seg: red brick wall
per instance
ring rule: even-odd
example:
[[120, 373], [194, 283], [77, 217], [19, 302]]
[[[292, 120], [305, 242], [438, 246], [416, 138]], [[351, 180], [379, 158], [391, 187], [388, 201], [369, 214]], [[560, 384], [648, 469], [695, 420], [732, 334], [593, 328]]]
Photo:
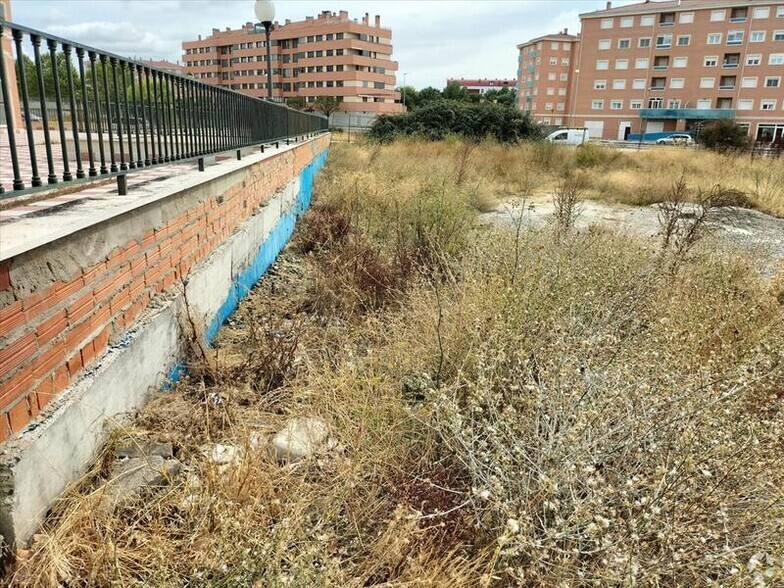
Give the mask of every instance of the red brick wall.
[[[104, 258], [74, 274], [67, 281], [55, 281], [23, 296], [15, 292], [13, 276], [24, 262], [24, 256], [0, 262], [0, 291], [12, 292], [14, 300], [0, 307], [0, 443], [19, 432], [36, 417], [55, 396], [66, 388], [138, 319], [154, 298], [173, 288], [199, 262], [219, 246], [274, 193], [283, 187], [312, 161], [314, 149], [319, 151], [327, 147], [329, 138], [324, 137], [268, 159], [247, 169], [247, 174], [227, 190], [141, 234], [135, 239], [120, 243]], [[111, 219], [103, 229], [111, 239]], [[46, 245], [56, 256], [57, 243]]]

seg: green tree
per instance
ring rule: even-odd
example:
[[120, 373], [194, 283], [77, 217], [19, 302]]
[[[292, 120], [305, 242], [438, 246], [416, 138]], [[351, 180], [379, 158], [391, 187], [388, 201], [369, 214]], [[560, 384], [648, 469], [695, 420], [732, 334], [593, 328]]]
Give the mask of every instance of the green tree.
[[305, 110], [306, 104], [305, 98], [301, 96], [296, 96], [294, 97], [286, 98], [286, 104], [291, 108], [299, 110]]
[[457, 82], [450, 82], [443, 91], [442, 96], [444, 99], [465, 102], [471, 101], [467, 89], [463, 87]]
[[[38, 76], [34, 60], [23, 54], [23, 64], [25, 75], [28, 94], [31, 98], [39, 98], [41, 94], [39, 85]], [[44, 89], [43, 96], [54, 99], [55, 95], [54, 73], [53, 72], [51, 55], [47, 53], [41, 56], [41, 64], [43, 72]], [[61, 94], [64, 98], [68, 96], [67, 71], [65, 56], [62, 52], [56, 55], [56, 61], [58, 72], [58, 77]], [[80, 97], [80, 93], [78, 72], [74, 66], [72, 59], [71, 70], [74, 81], [74, 92], [75, 96]], [[17, 76], [18, 83], [20, 83], [19, 77]]]
[[340, 102], [338, 98], [334, 96], [318, 96], [314, 103], [314, 109], [328, 117], [340, 108]]
[[401, 102], [404, 103], [409, 110], [416, 108], [419, 104], [419, 94], [415, 88], [411, 86], [405, 86], [398, 88], [401, 94]]
[[698, 135], [698, 142], [708, 149], [715, 151], [724, 153], [734, 151], [747, 151], [750, 147], [750, 143], [747, 131], [746, 129], [736, 124], [733, 120], [726, 119], [712, 122], [704, 127]]
[[426, 105], [442, 99], [443, 97], [441, 91], [433, 87], [427, 87], [418, 92], [418, 96], [417, 107], [425, 106]]
[[497, 90], [491, 90], [485, 93], [482, 97], [482, 101], [492, 102], [504, 106], [515, 107], [517, 102], [517, 94], [516, 89], [505, 87]]

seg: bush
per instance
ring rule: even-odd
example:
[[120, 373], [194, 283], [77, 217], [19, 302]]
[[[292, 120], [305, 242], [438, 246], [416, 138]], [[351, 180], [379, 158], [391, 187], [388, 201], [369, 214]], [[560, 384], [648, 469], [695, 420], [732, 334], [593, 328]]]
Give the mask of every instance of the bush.
[[408, 113], [397, 115], [382, 115], [372, 125], [368, 134], [372, 138], [384, 142], [390, 141], [400, 136], [411, 135], [440, 141], [450, 135], [457, 135], [477, 141], [490, 136], [503, 143], [510, 143], [541, 138], [541, 131], [529, 116], [516, 109], [487, 103], [472, 104], [443, 100]]
[[698, 136], [699, 142], [707, 148], [718, 152], [725, 153], [735, 151], [745, 151], [749, 149], [750, 145], [747, 130], [730, 120], [720, 120], [707, 125]]

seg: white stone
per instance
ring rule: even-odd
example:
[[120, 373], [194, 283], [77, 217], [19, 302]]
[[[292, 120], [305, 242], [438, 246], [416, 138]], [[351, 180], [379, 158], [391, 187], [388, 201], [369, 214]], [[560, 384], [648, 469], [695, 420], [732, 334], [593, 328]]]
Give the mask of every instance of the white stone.
[[328, 440], [329, 432], [326, 422], [314, 417], [299, 417], [291, 420], [273, 438], [269, 447], [270, 454], [279, 461], [289, 463], [298, 461], [315, 453], [324, 447]]

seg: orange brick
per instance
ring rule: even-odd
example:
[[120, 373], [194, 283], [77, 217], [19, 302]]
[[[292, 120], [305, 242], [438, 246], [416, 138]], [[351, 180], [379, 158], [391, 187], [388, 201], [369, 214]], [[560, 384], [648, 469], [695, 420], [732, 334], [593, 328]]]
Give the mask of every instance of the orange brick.
[[68, 323], [66, 313], [64, 309], [57, 312], [49, 318], [42, 322], [37, 329], [37, 334], [39, 345], [42, 345], [50, 341], [65, 330]]
[[10, 269], [8, 262], [0, 264], [0, 291], [7, 290], [11, 288], [10, 274]]
[[77, 323], [89, 314], [94, 309], [94, 301], [92, 292], [88, 292], [68, 307], [67, 312], [68, 321], [71, 326]]
[[24, 362], [34, 353], [37, 348], [36, 338], [34, 332], [29, 332], [24, 335], [6, 344], [0, 351], [0, 375], [4, 375], [9, 373]]
[[32, 375], [36, 380], [48, 375], [56, 368], [64, 363], [66, 354], [65, 342], [59, 341], [41, 354], [32, 363]]
[[40, 412], [40, 410], [37, 399], [36, 392], [34, 391], [27, 395], [26, 399], [28, 406], [28, 411], [31, 420], [36, 418]]
[[129, 290], [129, 297], [132, 303], [134, 302], [145, 288], [145, 283], [144, 276], [140, 276], [134, 280], [131, 284]]
[[112, 297], [115, 292], [121, 290], [127, 280], [130, 279], [130, 275], [120, 272], [111, 276], [100, 284], [93, 292], [97, 304], [98, 304]]
[[82, 274], [85, 285], [90, 285], [99, 278], [102, 274], [106, 272], [107, 265], [105, 261], [90, 268], [83, 270]]
[[124, 249], [117, 247], [110, 252], [107, 258], [106, 265], [107, 263], [107, 270], [111, 271], [112, 270], [122, 265], [127, 261], [124, 256]]
[[82, 363], [81, 354], [78, 352], [70, 358], [67, 362], [67, 367], [68, 371], [69, 379], [73, 379], [77, 375], [81, 369], [83, 365]]
[[0, 309], [0, 336], [7, 336], [11, 331], [24, 324], [26, 320], [22, 307], [22, 301], [17, 301]]
[[135, 259], [130, 262], [130, 274], [131, 278], [135, 278], [143, 274], [145, 270], [148, 266], [146, 257], [142, 255]]
[[11, 430], [8, 415], [9, 414], [5, 413], [0, 416], [0, 443], [7, 441], [11, 436]]
[[71, 351], [78, 349], [83, 345], [84, 341], [88, 339], [94, 329], [91, 321], [87, 320], [69, 330], [66, 336], [66, 350]]
[[129, 294], [131, 288], [125, 287], [112, 297], [110, 303], [110, 307], [112, 314], [116, 314], [126, 308], [130, 304], [131, 300]]
[[93, 344], [96, 356], [100, 356], [104, 352], [108, 346], [111, 330], [111, 326], [107, 326], [93, 341]]
[[93, 331], [97, 330], [105, 326], [109, 323], [111, 316], [111, 311], [110, 306], [107, 304], [103, 306], [98, 308], [95, 314], [91, 317], [90, 321], [91, 327]]
[[92, 341], [91, 341], [83, 347], [80, 351], [81, 355], [81, 362], [84, 367], [87, 367], [91, 364], [95, 354], [94, 346]]
[[30, 416], [28, 408], [28, 403], [26, 398], [21, 398], [8, 412], [9, 420], [12, 432], [17, 433], [21, 431], [30, 421]]
[[141, 244], [142, 249], [147, 249], [155, 243], [156, 239], [154, 230], [148, 230], [144, 235]]
[[6, 406], [30, 390], [34, 382], [32, 367], [28, 365], [17, 371], [7, 380], [2, 385], [2, 391], [0, 394], [0, 406]]
[[158, 248], [156, 248], [151, 250], [146, 253], [146, 261], [148, 266], [154, 265], [160, 258], [160, 252]]
[[36, 388], [35, 396], [38, 406], [40, 412], [53, 398], [55, 393], [53, 377], [49, 376], [40, 382]]
[[145, 272], [144, 276], [145, 284], [148, 288], [156, 285], [160, 279], [161, 271], [160, 266], [155, 268], [149, 269]]
[[127, 245], [122, 255], [124, 261], [129, 261], [137, 257], [141, 252], [141, 246], [137, 241], [133, 241], [128, 245]]
[[56, 370], [53, 377], [54, 389], [55, 393], [65, 390], [68, 386], [69, 382], [69, 373], [67, 365], [64, 365]]
[[57, 304], [77, 293], [84, 285], [84, 281], [81, 275], [68, 282], [56, 282], [54, 285], [54, 297], [53, 304]]

